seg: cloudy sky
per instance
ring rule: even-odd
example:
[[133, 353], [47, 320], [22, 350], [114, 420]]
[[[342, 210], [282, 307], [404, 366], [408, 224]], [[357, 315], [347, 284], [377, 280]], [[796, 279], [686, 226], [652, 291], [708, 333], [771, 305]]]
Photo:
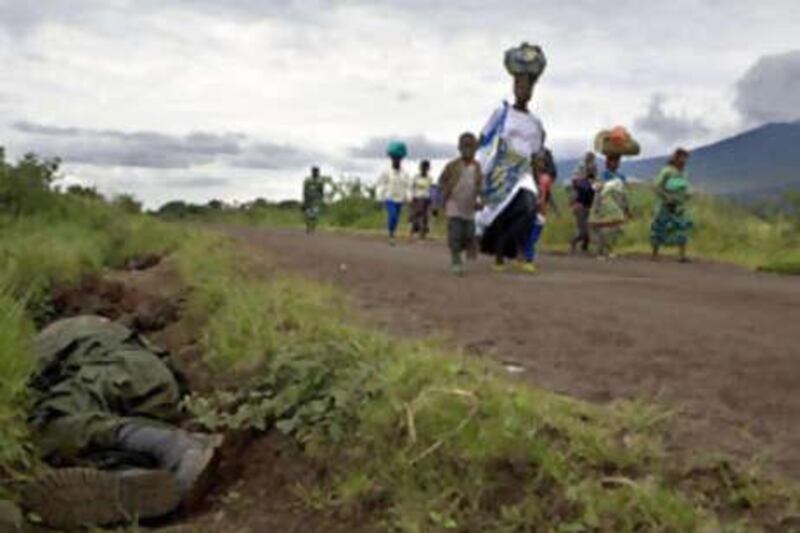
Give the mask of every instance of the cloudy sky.
[[175, 197], [194, 201], [297, 197], [305, 168], [319, 162], [327, 174], [374, 177], [387, 139], [398, 136], [410, 141], [412, 157], [449, 158], [459, 132], [479, 129], [494, 107], [510, 95], [511, 83], [502, 66], [503, 50], [524, 40], [542, 45], [550, 63], [537, 88], [534, 107], [548, 129], [548, 138], [558, 157], [571, 157], [586, 149], [596, 130], [617, 124], [629, 125], [644, 143], [646, 155], [658, 155], [676, 144], [695, 146], [771, 121], [800, 120], [800, 1], [674, 0], [662, 3], [637, 0], [532, 0], [444, 2], [429, 0], [0, 0], [0, 142], [13, 158], [29, 150], [63, 157], [66, 180], [96, 185], [104, 193], [132, 192], [152, 207]]

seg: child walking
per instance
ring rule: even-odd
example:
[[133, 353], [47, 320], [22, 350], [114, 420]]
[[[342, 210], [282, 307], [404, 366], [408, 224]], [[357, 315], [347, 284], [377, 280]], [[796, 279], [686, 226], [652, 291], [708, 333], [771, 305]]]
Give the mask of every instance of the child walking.
[[526, 273], [535, 274], [538, 269], [536, 265], [537, 246], [545, 226], [548, 209], [552, 202], [552, 191], [554, 179], [553, 172], [544, 149], [533, 159], [533, 172], [538, 191], [536, 219], [524, 248], [524, 261], [520, 263], [521, 270]]
[[483, 176], [480, 165], [475, 158], [478, 145], [477, 137], [472, 133], [467, 132], [460, 136], [458, 145], [460, 157], [449, 162], [444, 169], [440, 177], [438, 186], [448, 223], [448, 244], [451, 255], [451, 270], [454, 275], [462, 277], [465, 273], [463, 255], [465, 251], [468, 257], [473, 258], [477, 255], [475, 239], [475, 213], [480, 201]]
[[433, 183], [429, 174], [430, 170], [430, 162], [424, 159], [420, 164], [420, 171], [418, 175], [413, 178], [411, 188], [410, 222], [411, 226], [410, 233], [411, 237], [418, 234], [421, 239], [425, 239], [429, 232], [429, 214], [431, 206], [431, 191]]

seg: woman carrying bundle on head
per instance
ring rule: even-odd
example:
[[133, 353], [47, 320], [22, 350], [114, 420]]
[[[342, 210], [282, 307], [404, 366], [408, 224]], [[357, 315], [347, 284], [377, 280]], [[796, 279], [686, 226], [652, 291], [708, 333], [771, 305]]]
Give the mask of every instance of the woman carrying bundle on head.
[[[507, 260], [521, 257], [536, 220], [538, 191], [533, 177], [532, 166], [533, 157], [543, 148], [545, 133], [541, 122], [529, 109], [534, 87], [546, 66], [546, 59], [540, 47], [524, 43], [520, 46], [509, 50], [505, 54], [505, 67], [512, 76], [515, 100], [513, 105], [504, 102], [493, 114], [481, 134], [480, 142], [482, 166], [485, 178], [483, 195], [485, 206], [476, 218], [482, 253], [493, 255], [495, 259], [494, 269], [501, 272], [507, 270]], [[528, 272], [536, 272], [532, 262], [524, 262], [523, 269]]]
[[409, 176], [402, 167], [402, 163], [408, 152], [406, 144], [398, 141], [392, 141], [387, 148], [387, 156], [391, 162], [391, 166], [380, 175], [377, 182], [377, 190], [380, 198], [383, 202], [387, 217], [387, 231], [390, 245], [394, 246], [396, 232], [401, 216], [403, 205], [409, 200], [410, 194], [411, 181]]
[[640, 146], [625, 128], [619, 126], [599, 133], [595, 141], [595, 149], [606, 157], [606, 167], [595, 187], [595, 194], [589, 217], [589, 225], [593, 235], [592, 240], [596, 243], [598, 254], [601, 259], [613, 258], [615, 245], [623, 231], [624, 224], [632, 218], [627, 195], [627, 178], [620, 171], [621, 158], [626, 155], [637, 155], [640, 151]]

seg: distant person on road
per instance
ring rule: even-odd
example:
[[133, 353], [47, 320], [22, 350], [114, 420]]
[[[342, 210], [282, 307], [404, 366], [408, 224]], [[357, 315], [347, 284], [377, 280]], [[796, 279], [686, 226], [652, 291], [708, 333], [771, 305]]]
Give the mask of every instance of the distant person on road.
[[[494, 271], [501, 272], [507, 271], [506, 260], [518, 258], [523, 251], [532, 231], [536, 217], [538, 191], [532, 174], [532, 159], [542, 149], [545, 139], [545, 133], [541, 121], [529, 109], [535, 85], [546, 67], [546, 59], [540, 47], [525, 43], [507, 51], [505, 58], [506, 70], [512, 75], [515, 100], [513, 105], [504, 102], [493, 114], [481, 133], [480, 144], [483, 154], [481, 160], [485, 175], [483, 195], [485, 206], [477, 217], [478, 232], [481, 236], [481, 251], [495, 257]], [[535, 268], [532, 263], [524, 262], [522, 266], [524, 271], [533, 272]]]
[[409, 198], [411, 181], [408, 175], [402, 168], [402, 161], [409, 154], [405, 143], [397, 141], [392, 141], [387, 148], [387, 154], [391, 162], [391, 167], [380, 175], [377, 184], [379, 198], [383, 201], [387, 216], [387, 228], [390, 245], [394, 246], [396, 232], [400, 219], [403, 205]]
[[423, 160], [420, 164], [420, 173], [413, 178], [411, 188], [411, 195], [412, 197], [410, 211], [411, 237], [418, 235], [422, 240], [427, 237], [429, 230], [429, 216], [431, 208], [431, 198], [433, 181], [429, 174], [431, 166], [429, 160]]
[[544, 149], [533, 159], [533, 174], [538, 189], [537, 210], [536, 219], [524, 249], [524, 259], [527, 265], [523, 267], [526, 271], [533, 273], [537, 271], [536, 262], [537, 246], [545, 226], [549, 208], [552, 203], [552, 189], [555, 179], [552, 173], [556, 170], [550, 150]]
[[461, 134], [458, 144], [460, 157], [448, 162], [439, 179], [438, 186], [448, 223], [448, 245], [451, 255], [451, 270], [454, 275], [461, 276], [466, 273], [462, 254], [466, 251], [468, 258], [476, 258], [475, 227], [475, 212], [479, 207], [483, 177], [480, 165], [475, 158], [478, 142], [474, 134], [469, 132]]
[[575, 218], [577, 231], [576, 235], [571, 242], [571, 252], [575, 253], [579, 243], [583, 252], [587, 252], [590, 244], [589, 221], [589, 216], [595, 193], [594, 186], [598, 171], [594, 152], [588, 152], [585, 156], [583, 161], [576, 170], [571, 185], [571, 207]]
[[319, 167], [315, 166], [311, 170], [311, 176], [304, 180], [303, 189], [303, 201], [302, 206], [307, 234], [315, 233], [324, 199], [324, 182], [321, 176]]
[[687, 150], [680, 148], [675, 151], [669, 162], [662, 170], [656, 179], [657, 208], [656, 213], [651, 225], [651, 242], [653, 259], [657, 261], [661, 246], [678, 246], [680, 261], [687, 262], [686, 250], [689, 234], [693, 227], [693, 222], [686, 207], [691, 195], [686, 170], [689, 154]]
[[595, 195], [589, 218], [589, 223], [600, 259], [610, 259], [614, 257], [614, 250], [616, 243], [623, 231], [624, 224], [632, 217], [628, 202], [626, 188], [626, 176], [619, 171], [621, 156], [617, 155], [606, 155], [606, 169], [603, 173], [601, 182], [595, 184]]

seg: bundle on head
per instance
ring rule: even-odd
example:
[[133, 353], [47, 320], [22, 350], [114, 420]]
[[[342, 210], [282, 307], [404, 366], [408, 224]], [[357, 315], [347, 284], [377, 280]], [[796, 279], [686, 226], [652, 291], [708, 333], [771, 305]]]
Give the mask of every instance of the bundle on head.
[[387, 150], [387, 155], [392, 158], [401, 159], [406, 157], [408, 153], [407, 147], [405, 143], [398, 141], [393, 141], [388, 144]]
[[532, 77], [533, 81], [537, 81], [545, 69], [547, 64], [547, 60], [541, 47], [537, 45], [531, 45], [526, 42], [519, 46], [507, 50], [505, 54], [505, 66], [508, 72], [513, 76], [526, 74]]
[[598, 133], [595, 139], [595, 150], [606, 156], [633, 156], [638, 155], [641, 151], [639, 143], [635, 140], [627, 129], [622, 126], [617, 126], [609, 130], [604, 130]]

